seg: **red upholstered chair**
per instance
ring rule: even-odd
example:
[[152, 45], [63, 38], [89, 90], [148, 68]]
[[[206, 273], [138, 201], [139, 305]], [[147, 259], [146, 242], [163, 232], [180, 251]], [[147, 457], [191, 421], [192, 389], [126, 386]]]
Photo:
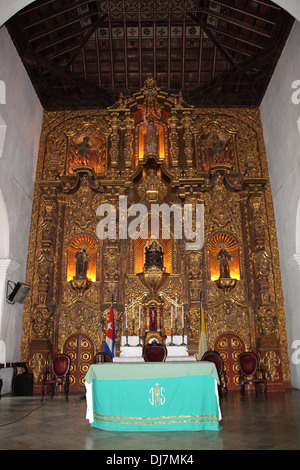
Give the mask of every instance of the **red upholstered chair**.
[[258, 385], [262, 384], [264, 388], [264, 395], [267, 400], [267, 388], [266, 371], [259, 367], [259, 363], [257, 355], [252, 352], [244, 352], [239, 355], [238, 360], [239, 374], [239, 378], [240, 390], [241, 398], [244, 398], [245, 385], [254, 385], [255, 389], [256, 396], [257, 398]]
[[205, 361], [214, 362], [219, 376], [220, 383], [218, 387], [220, 394], [221, 397], [222, 395], [222, 389], [225, 393], [225, 397], [228, 391], [227, 384], [227, 379], [226, 372], [224, 368], [224, 363], [222, 358], [219, 353], [215, 351], [210, 350], [205, 352], [201, 359], [201, 361]]
[[69, 356], [64, 354], [60, 354], [54, 357], [50, 368], [45, 372], [44, 377], [42, 381], [42, 401], [44, 398], [45, 390], [50, 389], [51, 393], [51, 399], [53, 398], [56, 386], [63, 386], [65, 394], [66, 399], [68, 402], [69, 386], [69, 376], [71, 361]]
[[154, 343], [149, 343], [143, 347], [143, 357], [145, 362], [164, 362], [167, 356], [167, 350], [166, 346], [157, 342], [152, 342]]
[[94, 359], [94, 364], [108, 362], [113, 362], [113, 360], [111, 356], [108, 353], [104, 352], [97, 352]]

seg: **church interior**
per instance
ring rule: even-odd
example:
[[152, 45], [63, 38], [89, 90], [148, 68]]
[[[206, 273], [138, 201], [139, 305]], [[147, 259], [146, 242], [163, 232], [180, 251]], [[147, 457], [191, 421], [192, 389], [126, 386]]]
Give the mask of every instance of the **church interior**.
[[[0, 30], [2, 65], [0, 80], [0, 263], [0, 378], [2, 390], [0, 405], [8, 422], [11, 418], [5, 411], [5, 400], [22, 400], [14, 395], [12, 374], [25, 363], [32, 385], [31, 400], [40, 399], [44, 374], [56, 355], [62, 354], [70, 357], [69, 392], [84, 415], [85, 377], [97, 354], [104, 352], [111, 308], [114, 314], [115, 351], [113, 360], [118, 363], [144, 362], [144, 348], [151, 343], [164, 347], [168, 361], [201, 362], [200, 336], [205, 323], [206, 351], [213, 351], [222, 358], [228, 392], [222, 401], [225, 417], [238, 435], [238, 429], [227, 413], [241, 414], [239, 356], [246, 351], [254, 353], [265, 372], [270, 414], [282, 409], [293, 423], [277, 446], [299, 448], [300, 419], [300, 322], [298, 313], [300, 272], [299, 113], [298, 109], [300, 12], [298, 5], [288, 11], [288, 2], [265, 0], [106, 1], [68, 0], [35, 0], [7, 12]], [[248, 401], [255, 418], [269, 413], [261, 395]], [[9, 292], [20, 283], [29, 290], [23, 300], [15, 302]], [[220, 448], [220, 440], [199, 444], [188, 432], [190, 445]], [[263, 425], [255, 442], [241, 442], [240, 447], [263, 446]], [[63, 397], [55, 396], [58, 413], [67, 407]], [[123, 448], [119, 440], [113, 444], [106, 432], [105, 444]], [[266, 429], [273, 429], [266, 416]], [[276, 439], [265, 448], [276, 447]]]

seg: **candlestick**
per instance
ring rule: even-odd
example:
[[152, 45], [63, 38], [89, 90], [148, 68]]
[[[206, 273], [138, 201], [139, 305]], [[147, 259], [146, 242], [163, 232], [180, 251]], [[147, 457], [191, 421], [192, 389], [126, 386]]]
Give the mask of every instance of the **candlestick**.
[[132, 317], [134, 320], [134, 298], [132, 295]]
[[141, 304], [139, 304], [139, 328], [140, 330], [141, 322], [140, 324], [141, 316]]

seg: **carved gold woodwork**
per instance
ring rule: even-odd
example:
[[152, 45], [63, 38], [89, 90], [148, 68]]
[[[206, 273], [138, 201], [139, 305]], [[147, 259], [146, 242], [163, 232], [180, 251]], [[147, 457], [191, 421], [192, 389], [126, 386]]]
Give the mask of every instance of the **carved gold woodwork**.
[[[110, 304], [113, 298], [118, 343], [124, 331], [124, 311], [133, 295], [144, 306], [155, 298], [159, 301], [165, 335], [170, 333], [170, 301], [177, 292], [179, 303], [185, 305], [185, 327], [190, 355], [198, 351], [200, 293], [202, 293], [207, 332], [208, 347], [213, 347], [218, 337], [231, 332], [240, 337], [248, 349], [259, 349], [264, 344], [263, 357], [273, 371], [278, 357], [280, 364], [272, 376], [287, 384], [290, 379], [287, 340], [274, 216], [263, 138], [258, 109], [197, 109], [185, 103], [181, 96], [170, 96], [158, 88], [155, 80], [149, 79], [138, 94], [123, 97], [107, 110], [45, 112], [41, 136], [33, 205], [26, 282], [33, 288], [24, 305], [22, 348], [22, 359], [41, 364], [36, 347], [42, 340], [46, 346], [41, 358], [45, 357], [45, 350], [61, 351], [70, 335], [82, 333], [91, 338], [97, 351], [105, 338]], [[201, 250], [185, 251], [185, 240], [161, 240], [165, 253], [164, 270], [159, 272], [143, 272], [145, 240], [99, 240], [96, 235], [97, 218], [96, 211], [100, 203], [108, 203], [117, 208], [120, 195], [126, 195], [130, 203], [143, 201], [156, 202], [205, 204], [204, 244]], [[153, 118], [159, 130], [158, 155], [144, 155], [142, 145], [145, 127], [144, 112]], [[85, 246], [89, 253], [89, 269], [87, 279], [74, 280], [74, 255], [78, 246]], [[228, 241], [230, 277], [220, 279], [217, 252], [220, 242]], [[277, 350], [272, 342], [264, 343], [263, 338], [276, 339]], [[40, 365], [36, 369], [36, 377], [40, 376]]]
[[264, 357], [262, 361], [263, 364], [268, 372], [268, 374], [271, 380], [271, 382], [274, 382], [280, 379], [278, 371], [278, 367], [280, 364], [280, 359], [276, 353], [275, 351], [268, 351]]
[[150, 293], [152, 295], [156, 294], [159, 289], [164, 285], [170, 273], [166, 273], [165, 270], [162, 270], [154, 266], [152, 266], [148, 268], [144, 268], [142, 273], [137, 274], [142, 283], [146, 286], [145, 287], [149, 289]]
[[47, 364], [47, 363], [43, 355], [43, 354], [38, 352], [33, 354], [29, 361], [29, 366], [33, 372], [33, 377], [34, 383], [38, 383], [42, 380], [43, 374], [44, 371]]

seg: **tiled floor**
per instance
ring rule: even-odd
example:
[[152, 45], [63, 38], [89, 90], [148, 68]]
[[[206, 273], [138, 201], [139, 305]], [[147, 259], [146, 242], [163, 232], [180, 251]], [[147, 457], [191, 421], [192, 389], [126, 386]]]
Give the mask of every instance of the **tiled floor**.
[[281, 393], [270, 393], [266, 402], [261, 394], [256, 400], [254, 392], [248, 392], [242, 402], [237, 392], [228, 392], [227, 400], [221, 400], [222, 420], [222, 431], [216, 431], [141, 433], [109, 432], [91, 428], [85, 417], [86, 403], [76, 395], [71, 395], [67, 404], [63, 395], [56, 395], [52, 401], [48, 397], [42, 404], [39, 397], [19, 397], [3, 396], [0, 402], [0, 450], [76, 450], [137, 451], [146, 450], [150, 451], [223, 450], [237, 449], [248, 450], [293, 450], [300, 449], [300, 389]]

